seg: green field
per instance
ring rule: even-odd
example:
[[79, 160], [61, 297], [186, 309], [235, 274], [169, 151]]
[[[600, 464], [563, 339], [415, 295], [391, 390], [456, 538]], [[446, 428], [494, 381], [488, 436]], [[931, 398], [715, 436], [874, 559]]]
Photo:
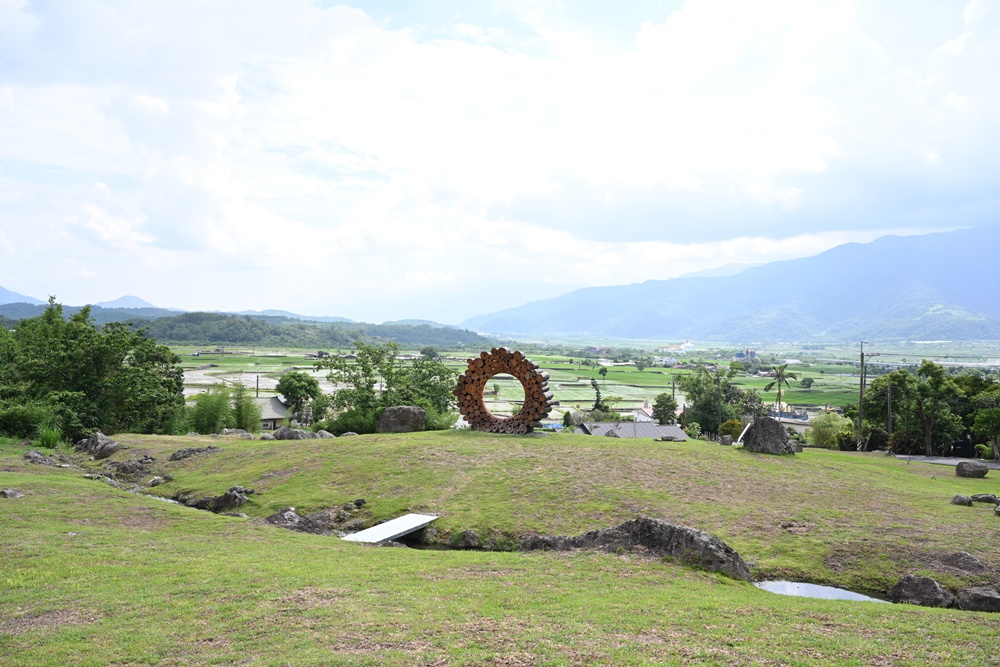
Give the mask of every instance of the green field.
[[[0, 501], [0, 583], [0, 665], [496, 665], [655, 664], [682, 665], [995, 665], [1000, 615], [879, 604], [815, 600], [771, 595], [744, 583], [637, 554], [480, 552], [374, 548], [270, 527], [257, 520], [289, 504], [303, 513], [362, 497], [369, 501], [360, 516], [369, 524], [410, 510], [439, 513], [436, 541], [468, 528], [485, 535], [574, 534], [644, 515], [706, 529], [739, 550], [760, 578], [784, 577], [879, 592], [907, 571], [932, 575], [949, 587], [997, 582], [999, 523], [988, 506], [960, 507], [948, 504], [953, 493], [997, 492], [996, 479], [957, 479], [948, 469], [864, 454], [809, 450], [793, 457], [768, 457], [702, 443], [660, 443], [562, 435], [513, 437], [453, 432], [303, 441], [266, 442], [202, 437], [119, 436], [129, 447], [111, 460], [154, 456], [153, 470], [175, 478], [154, 493], [218, 494], [234, 483], [256, 487], [244, 519], [215, 515], [124, 492], [82, 477], [83, 469], [31, 466], [20, 457], [27, 447], [8, 441], [0, 443], [0, 488], [17, 487], [26, 497]], [[942, 554], [967, 550], [992, 568], [986, 576], [962, 575], [941, 565]], [[167, 463], [169, 453], [187, 445], [220, 445], [222, 452]], [[77, 459], [87, 469], [101, 464]]]

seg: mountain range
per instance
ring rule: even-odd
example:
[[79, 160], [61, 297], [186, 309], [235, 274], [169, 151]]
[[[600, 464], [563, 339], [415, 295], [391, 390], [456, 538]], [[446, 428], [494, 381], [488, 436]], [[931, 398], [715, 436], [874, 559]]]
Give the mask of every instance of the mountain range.
[[929, 340], [1000, 339], [1000, 294], [996, 255], [1000, 244], [1000, 229], [986, 227], [915, 236], [885, 236], [867, 244], [848, 243], [811, 257], [778, 262], [747, 268], [731, 276], [692, 276], [627, 285], [579, 289], [558, 297], [471, 318], [459, 324], [464, 328], [512, 336], [586, 335], [640, 339], [688, 339], [737, 343], [786, 341]]

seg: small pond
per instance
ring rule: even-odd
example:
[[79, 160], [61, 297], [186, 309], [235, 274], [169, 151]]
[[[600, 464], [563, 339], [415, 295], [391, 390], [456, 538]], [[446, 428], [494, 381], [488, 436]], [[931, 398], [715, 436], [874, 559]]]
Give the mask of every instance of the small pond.
[[774, 593], [782, 595], [841, 600], [864, 601], [886, 603], [887, 601], [846, 590], [834, 587], [787, 581], [766, 581], [753, 584], [759, 588]]

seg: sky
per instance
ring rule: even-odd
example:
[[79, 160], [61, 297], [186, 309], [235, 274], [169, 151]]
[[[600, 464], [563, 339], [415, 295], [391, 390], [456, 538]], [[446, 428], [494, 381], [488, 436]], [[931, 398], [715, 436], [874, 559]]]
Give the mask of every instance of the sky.
[[880, 236], [1000, 224], [1000, 0], [660, 0], [613, 3], [590, 0], [430, 0], [339, 3], [302, 0], [0, 0], [0, 287], [77, 306], [133, 294], [162, 307], [213, 310], [275, 309], [372, 321], [421, 318], [449, 323], [585, 287], [663, 279], [733, 263], [753, 264], [813, 255], [845, 242], [868, 242]]

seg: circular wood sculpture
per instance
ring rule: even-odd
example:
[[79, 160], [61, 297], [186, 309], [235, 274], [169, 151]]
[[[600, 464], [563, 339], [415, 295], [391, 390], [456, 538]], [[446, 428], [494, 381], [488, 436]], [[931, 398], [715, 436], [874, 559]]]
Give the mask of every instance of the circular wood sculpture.
[[[460, 411], [473, 430], [513, 434], [524, 434], [533, 431], [557, 404], [548, 388], [549, 374], [539, 370], [539, 366], [525, 357], [520, 351], [511, 352], [504, 348], [495, 348], [488, 352], [481, 352], [479, 358], [468, 359], [468, 368], [460, 377], [455, 391]], [[499, 417], [490, 413], [484, 402], [484, 390], [492, 376], [505, 373], [514, 376], [522, 385], [525, 395], [524, 403], [518, 414], [508, 418]]]

